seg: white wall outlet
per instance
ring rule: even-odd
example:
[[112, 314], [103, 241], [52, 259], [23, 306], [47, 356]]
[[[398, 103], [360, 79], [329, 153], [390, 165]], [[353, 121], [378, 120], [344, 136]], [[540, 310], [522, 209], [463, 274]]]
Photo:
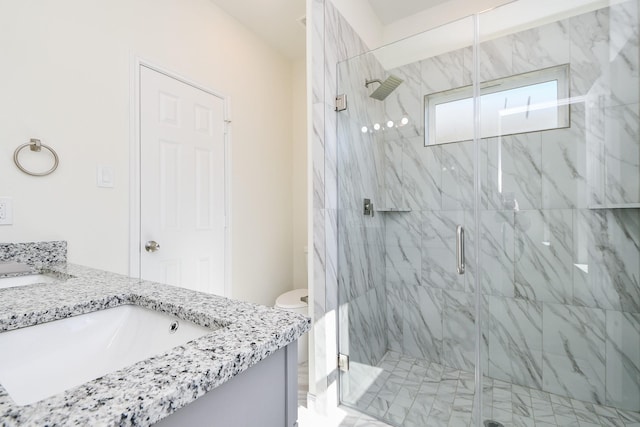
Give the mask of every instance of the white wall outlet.
[[10, 225], [13, 223], [12, 200], [12, 198], [8, 197], [0, 197], [0, 225]]

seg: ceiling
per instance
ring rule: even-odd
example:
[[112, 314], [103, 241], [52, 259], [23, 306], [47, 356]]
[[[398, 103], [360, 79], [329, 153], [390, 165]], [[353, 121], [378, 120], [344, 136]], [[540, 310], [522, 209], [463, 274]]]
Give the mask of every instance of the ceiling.
[[368, 0], [371, 7], [383, 25], [386, 25], [419, 12], [434, 7], [449, 0], [406, 0], [400, 1], [378, 0]]
[[[293, 60], [303, 59], [305, 55], [305, 29], [299, 21], [305, 15], [306, 0], [210, 0], [227, 13], [235, 18], [255, 33], [267, 43], [275, 48], [285, 56]], [[378, 17], [381, 23], [385, 25], [448, 1], [444, 0], [367, 0], [371, 9]]]

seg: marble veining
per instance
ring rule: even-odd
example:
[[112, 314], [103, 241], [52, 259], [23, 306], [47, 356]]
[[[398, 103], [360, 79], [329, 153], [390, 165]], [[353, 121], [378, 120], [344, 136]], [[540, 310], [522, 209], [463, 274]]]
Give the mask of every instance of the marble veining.
[[570, 41], [569, 34], [570, 32], [568, 20], [556, 22], [522, 32], [516, 33], [513, 37], [513, 73], [515, 74], [528, 72], [561, 64], [569, 63], [570, 59]]
[[464, 211], [444, 211], [432, 212], [426, 211], [423, 216], [422, 239], [422, 284], [429, 286], [458, 291], [465, 291], [465, 285], [464, 276], [458, 275], [455, 271], [455, 235], [456, 225], [464, 223]]
[[[473, 372], [448, 368], [440, 363], [426, 359], [412, 357], [389, 350], [377, 366], [359, 367], [347, 374], [351, 383], [357, 383], [358, 387], [352, 387], [343, 400], [346, 405], [376, 416], [382, 421], [375, 421], [365, 416], [360, 422], [346, 418], [337, 424], [323, 423], [323, 426], [361, 427], [365, 426], [436, 427], [465, 427], [478, 425], [475, 396], [475, 384]], [[483, 397], [481, 410], [483, 419], [493, 419], [507, 426], [547, 426], [551, 427], [584, 426], [636, 426], [640, 421], [640, 413], [570, 398], [502, 380], [484, 377], [482, 381]]]
[[543, 303], [543, 384], [544, 390], [561, 395], [601, 404], [605, 404], [605, 340], [606, 336], [605, 321], [605, 314], [604, 310], [547, 303]]
[[608, 311], [606, 315], [606, 403], [625, 409], [636, 410], [640, 407], [640, 314]]
[[639, 111], [640, 105], [636, 103], [622, 106], [613, 106], [605, 109], [605, 128], [604, 167], [605, 171], [606, 203], [613, 204], [640, 203], [640, 179], [629, 178], [640, 176], [640, 144], [637, 139], [640, 132], [640, 116]]
[[[528, 419], [560, 425], [614, 420], [600, 404], [631, 410], [640, 410], [638, 383], [638, 314], [640, 310], [640, 209], [589, 210], [594, 205], [637, 203], [640, 192], [636, 178], [640, 173], [638, 134], [639, 100], [638, 1], [625, 2], [480, 44], [480, 78], [484, 81], [563, 64], [570, 64], [571, 127], [481, 140], [481, 163], [480, 263], [476, 268], [469, 262], [466, 278], [455, 275], [455, 225], [466, 225], [468, 260], [473, 259], [473, 156], [473, 143], [467, 142], [425, 147], [423, 95], [471, 84], [472, 49], [465, 48], [385, 71], [372, 53], [361, 54], [366, 47], [331, 3], [326, 1], [322, 18], [326, 82], [313, 81], [316, 93], [324, 83], [324, 108], [314, 112], [326, 129], [318, 138], [324, 141], [338, 129], [337, 147], [316, 146], [314, 165], [319, 177], [313, 184], [321, 203], [336, 209], [336, 228], [323, 212], [313, 217], [324, 222], [314, 233], [318, 282], [316, 316], [328, 315], [330, 295], [339, 295], [341, 350], [355, 353], [359, 360], [376, 360], [385, 348], [442, 364], [442, 368], [473, 369], [475, 317], [473, 278], [480, 272], [483, 297], [483, 372], [513, 384], [513, 401], [502, 402], [501, 387], [487, 391], [495, 418], [525, 426]], [[406, 413], [406, 394], [401, 396], [395, 374], [384, 396], [366, 392], [361, 398], [372, 412], [396, 424], [403, 418], [423, 426], [429, 409]], [[382, 103], [369, 98], [362, 80], [394, 73], [406, 81]], [[377, 205], [411, 207], [412, 213], [377, 213], [375, 218], [361, 216], [362, 197], [371, 197]], [[436, 425], [453, 423], [454, 403], [435, 399], [429, 421]], [[382, 132], [362, 132], [362, 127], [402, 115], [406, 115], [411, 125]], [[354, 397], [373, 374], [382, 379], [386, 374], [360, 367], [347, 376]], [[349, 94], [350, 109], [337, 117], [330, 109], [337, 82], [338, 89]], [[327, 262], [325, 239], [336, 239], [335, 262]], [[550, 391], [564, 395], [544, 407], [541, 396]], [[337, 265], [338, 281], [329, 283], [324, 275]], [[623, 421], [638, 422], [633, 416], [623, 416]], [[357, 328], [341, 324], [354, 319]], [[337, 180], [324, 175], [337, 173]]]
[[[486, 313], [488, 372], [491, 376], [536, 389], [545, 390], [629, 409], [639, 409], [634, 381], [640, 358], [635, 349], [636, 319], [640, 309], [640, 209], [590, 210], [595, 205], [636, 203], [640, 188], [636, 177], [640, 175], [638, 143], [638, 1], [629, 1], [480, 44], [481, 80], [487, 80], [569, 63], [572, 96], [579, 96], [571, 106], [571, 127], [480, 140], [481, 207], [480, 216], [480, 275]], [[465, 224], [468, 261], [474, 257], [473, 215], [469, 213], [473, 200], [473, 144], [466, 142], [424, 147], [424, 136], [388, 134], [386, 139], [385, 188], [392, 203], [403, 201], [413, 212], [385, 215], [388, 347], [414, 357], [427, 357], [446, 366], [468, 369], [473, 353], [463, 345], [473, 340], [474, 309], [469, 302], [473, 292], [474, 264], [470, 261], [465, 279], [455, 275], [455, 225]], [[463, 49], [420, 61], [422, 95], [470, 84], [471, 49]], [[412, 105], [406, 93], [392, 92], [384, 112], [398, 112], [398, 105]], [[416, 63], [392, 70], [415, 87]], [[554, 331], [542, 314], [566, 325], [562, 331]], [[593, 326], [577, 330], [576, 319], [593, 319]], [[422, 110], [414, 116], [408, 111], [410, 120], [423, 121]], [[422, 215], [422, 228], [416, 228], [416, 218]], [[560, 351], [554, 339], [564, 342]], [[427, 313], [416, 304], [429, 308]]]
[[404, 194], [404, 201], [407, 207], [416, 210], [440, 210], [442, 205], [442, 183], [441, 148], [437, 146], [425, 150], [423, 137], [417, 137], [403, 140], [402, 175], [402, 190]]
[[640, 313], [640, 209], [624, 209], [622, 210], [579, 210], [574, 213], [579, 239], [575, 243], [575, 263], [579, 265], [589, 265], [588, 273], [574, 267], [574, 304], [613, 310]]
[[538, 389], [542, 389], [542, 304], [513, 298], [489, 297], [489, 315], [487, 328], [489, 336], [489, 376], [524, 386]]
[[540, 131], [526, 134], [515, 135], [492, 139], [489, 148], [489, 155], [493, 157], [501, 167], [488, 171], [489, 175], [488, 185], [495, 199], [493, 205], [501, 207], [510, 206], [515, 210], [540, 208], [542, 199], [542, 178], [541, 137]]
[[422, 136], [424, 125], [422, 120], [411, 120], [405, 125], [400, 125], [401, 118], [406, 117], [420, 117], [422, 112], [423, 104], [423, 100], [421, 94], [422, 83], [421, 72], [421, 64], [417, 62], [390, 70], [382, 77], [382, 80], [386, 79], [390, 74], [400, 78], [404, 82], [393, 91], [394, 96], [387, 98], [384, 103], [385, 116], [395, 122], [395, 126], [391, 127], [387, 132], [386, 139], [393, 139], [399, 136], [410, 137]]
[[402, 188], [403, 180], [402, 174], [403, 152], [403, 146], [402, 141], [389, 141], [384, 144], [385, 163], [384, 172], [384, 185], [383, 206], [388, 207], [392, 207], [405, 206]]
[[349, 338], [350, 361], [362, 363], [368, 365], [376, 365], [386, 350], [386, 317], [380, 314], [378, 310], [382, 311], [383, 315], [386, 308], [386, 300], [384, 296], [384, 290], [373, 288], [363, 295], [351, 301], [348, 306], [349, 329], [348, 340]]
[[456, 50], [451, 52], [446, 53], [421, 61], [422, 93], [425, 94], [435, 93], [453, 88], [464, 86], [464, 74], [465, 70], [464, 65], [464, 50]]
[[403, 349], [406, 355], [437, 361], [443, 361], [443, 325], [441, 319], [443, 315], [444, 303], [443, 290], [422, 286], [407, 286], [406, 294], [399, 307], [403, 313], [402, 326]]
[[[338, 238], [344, 234], [344, 220], [348, 214], [353, 217], [360, 210], [363, 196], [372, 198], [377, 206], [381, 206], [382, 198], [377, 189], [382, 187], [383, 176], [382, 167], [384, 152], [377, 147], [374, 153], [354, 149], [349, 155], [367, 154], [357, 160], [366, 162], [373, 158], [375, 175], [358, 176], [361, 170], [352, 163], [348, 164], [349, 156], [340, 151], [346, 147], [334, 138], [337, 129], [363, 142], [363, 148], [377, 144], [374, 137], [364, 138], [360, 131], [362, 124], [372, 124], [367, 115], [354, 117], [352, 129], [340, 122], [336, 123], [340, 118], [333, 110], [337, 88], [347, 85], [356, 89], [354, 97], [350, 96], [350, 102], [358, 97], [362, 100], [366, 97], [363, 76], [358, 76], [357, 81], [342, 80], [337, 64], [351, 57], [365, 53], [368, 49], [362, 40], [330, 1], [312, 0], [308, 12], [308, 22], [311, 26], [313, 127], [312, 143], [313, 193], [313, 233], [314, 311], [314, 317], [325, 320], [314, 324], [314, 335], [317, 342], [335, 342], [335, 330], [329, 326], [335, 324], [338, 311], [341, 317], [349, 315], [343, 302], [345, 295], [354, 299], [369, 291], [371, 285], [366, 282], [373, 276], [375, 285], [384, 286], [384, 253], [377, 243], [371, 245], [363, 244], [362, 236], [371, 236], [375, 242], [383, 239], [375, 236], [383, 233], [380, 220], [376, 218], [372, 227], [361, 221], [353, 221], [349, 225], [357, 236], [339, 243]], [[335, 358], [335, 349], [318, 346], [315, 352], [316, 408], [320, 413], [334, 404], [336, 396], [327, 392], [331, 383], [335, 382], [336, 373], [329, 361]], [[364, 186], [344, 185], [359, 180], [366, 180], [369, 188], [375, 188], [376, 194], [364, 194]], [[357, 292], [339, 292], [351, 278], [357, 278]], [[340, 338], [348, 342], [348, 329], [342, 321]], [[377, 252], [372, 254], [356, 254], [351, 258], [344, 258], [353, 251], [369, 251]], [[345, 265], [355, 268], [357, 272], [354, 276], [344, 272]], [[381, 75], [383, 70], [379, 69], [368, 70], [367, 75]], [[369, 67], [375, 67], [375, 56], [365, 59]], [[375, 262], [375, 269], [365, 274], [368, 262]], [[379, 321], [384, 321], [384, 311], [377, 310], [372, 312], [377, 314]], [[349, 196], [337, 198], [345, 190]], [[372, 309], [361, 304], [366, 311]], [[374, 233], [364, 232], [365, 227]], [[381, 119], [381, 114], [371, 119]], [[349, 211], [344, 210], [348, 205]]]
[[219, 326], [218, 330], [181, 346], [33, 404], [22, 406], [15, 405], [5, 390], [0, 385], [0, 421], [3, 426], [44, 425], [80, 425], [147, 426], [167, 416], [302, 336], [310, 327], [310, 319], [289, 312], [128, 277], [71, 264], [49, 265], [50, 270], [74, 278], [55, 284], [55, 292], [46, 284], [0, 290], [0, 331], [6, 331], [126, 304], [133, 304], [167, 313], [203, 326]]
[[515, 271], [514, 261], [515, 241], [515, 222], [514, 211], [481, 211], [480, 215], [481, 227], [481, 238], [480, 247], [482, 263], [479, 267], [482, 273], [480, 276], [483, 293], [490, 295], [496, 295], [508, 297], [515, 297], [514, 279]]
[[[584, 133], [584, 127], [574, 125], [572, 128], [551, 130], [542, 133], [542, 206], [546, 209], [575, 208], [583, 208], [587, 206], [586, 196], [588, 183], [587, 176], [586, 154], [587, 146]], [[580, 112], [574, 109], [574, 116]]]
[[515, 214], [515, 277], [516, 297], [540, 301], [571, 303], [573, 298], [572, 279], [573, 267], [572, 263], [573, 255], [573, 227], [571, 210], [542, 210], [538, 211], [520, 211]]
[[468, 209], [472, 208], [474, 199], [473, 194], [473, 144], [471, 140], [457, 143], [444, 144], [441, 148], [442, 184], [442, 209], [447, 210]]
[[444, 290], [443, 295], [443, 359], [447, 365], [461, 369], [473, 371], [475, 364], [475, 343], [474, 330], [473, 326], [476, 318], [475, 311], [473, 294]]
[[[375, 89], [364, 85], [366, 79], [385, 78], [385, 71], [374, 54], [358, 55], [366, 50], [362, 41], [333, 6], [326, 4], [325, 22], [331, 25], [331, 40], [341, 40], [330, 53], [337, 58], [337, 86], [325, 95], [343, 93], [348, 95], [349, 108], [334, 114], [336, 126], [327, 132], [338, 132], [336, 156], [337, 194], [336, 203], [337, 235], [325, 234], [325, 238], [336, 238], [338, 274], [337, 289], [341, 349], [348, 349], [351, 362], [375, 365], [387, 349], [387, 301], [385, 293], [386, 260], [384, 217], [375, 212], [373, 216], [363, 216], [363, 199], [371, 199], [375, 209], [389, 203], [396, 205], [403, 203], [401, 187], [402, 142], [388, 144], [375, 132], [374, 123], [385, 125], [383, 103], [368, 96]], [[410, 259], [420, 261], [419, 251], [409, 254], [399, 247], [393, 259], [402, 267], [411, 266]], [[325, 159], [333, 153], [326, 146]], [[334, 287], [327, 283], [328, 289]]]

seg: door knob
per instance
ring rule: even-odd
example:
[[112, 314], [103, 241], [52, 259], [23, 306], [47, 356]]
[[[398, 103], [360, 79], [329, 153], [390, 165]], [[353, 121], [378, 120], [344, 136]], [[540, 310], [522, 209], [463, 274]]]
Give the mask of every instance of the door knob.
[[159, 250], [160, 246], [156, 241], [150, 240], [145, 243], [145, 250], [148, 252], [155, 252]]

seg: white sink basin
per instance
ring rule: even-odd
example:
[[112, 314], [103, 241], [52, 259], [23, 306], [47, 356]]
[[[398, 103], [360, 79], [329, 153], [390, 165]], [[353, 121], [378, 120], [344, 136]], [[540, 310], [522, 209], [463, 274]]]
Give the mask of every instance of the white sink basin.
[[39, 283], [49, 283], [61, 280], [45, 274], [32, 274], [30, 275], [19, 276], [13, 277], [6, 277], [0, 278], [0, 289], [7, 288], [29, 285]]
[[11, 331], [0, 333], [0, 382], [17, 405], [25, 405], [33, 403], [155, 355], [161, 354], [172, 348], [207, 334], [213, 330], [162, 313], [132, 305], [126, 305]]

